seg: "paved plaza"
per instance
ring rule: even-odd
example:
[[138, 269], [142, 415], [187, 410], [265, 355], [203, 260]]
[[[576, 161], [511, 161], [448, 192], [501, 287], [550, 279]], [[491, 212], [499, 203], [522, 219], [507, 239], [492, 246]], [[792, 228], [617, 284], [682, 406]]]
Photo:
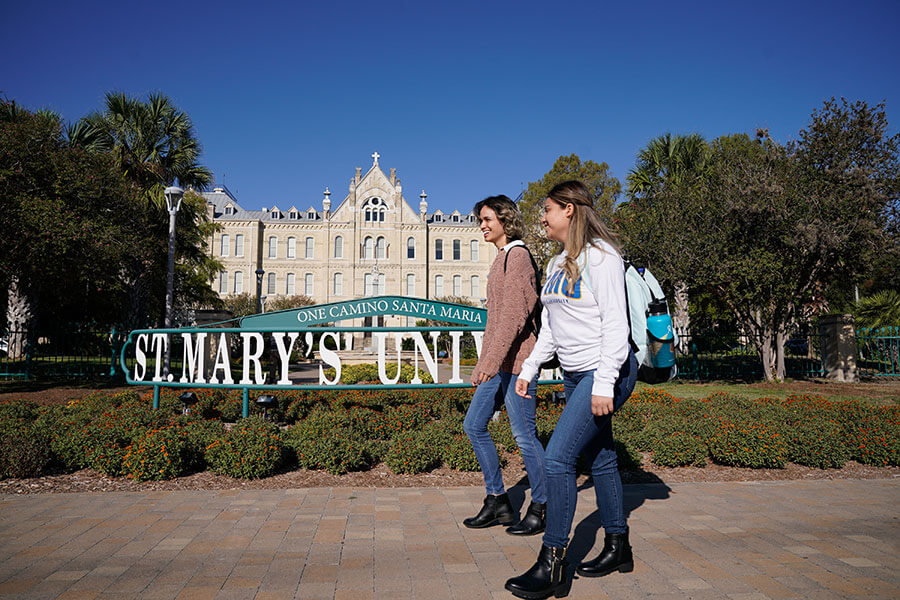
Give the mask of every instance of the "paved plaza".
[[[501, 527], [470, 531], [459, 523], [480, 509], [483, 489], [467, 488], [335, 488], [0, 496], [0, 598], [316, 599], [423, 598], [428, 600], [512, 598], [502, 587], [506, 580], [530, 567], [540, 546], [540, 536], [522, 539], [506, 535]], [[572, 581], [569, 599], [704, 599], [763, 600], [767, 598], [900, 598], [900, 559], [896, 548], [900, 533], [900, 480], [862, 480], [653, 484], [624, 486], [636, 560], [634, 573]], [[594, 555], [602, 540], [591, 487], [582, 486], [569, 556], [572, 563]], [[510, 491], [515, 505], [527, 500], [522, 489]]]

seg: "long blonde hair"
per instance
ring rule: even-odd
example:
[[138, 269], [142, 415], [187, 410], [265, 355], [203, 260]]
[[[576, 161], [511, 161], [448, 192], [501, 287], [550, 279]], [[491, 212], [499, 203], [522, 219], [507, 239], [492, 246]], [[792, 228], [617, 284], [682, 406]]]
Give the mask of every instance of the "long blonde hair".
[[573, 205], [574, 210], [569, 223], [567, 239], [564, 245], [566, 256], [564, 267], [568, 281], [568, 292], [572, 293], [574, 286], [580, 275], [580, 267], [578, 259], [587, 246], [592, 245], [602, 250], [594, 241], [598, 238], [608, 243], [617, 253], [621, 254], [621, 247], [619, 237], [608, 229], [601, 220], [593, 204], [593, 198], [588, 188], [579, 180], [570, 180], [555, 185], [548, 194], [548, 198], [564, 207], [568, 204]]

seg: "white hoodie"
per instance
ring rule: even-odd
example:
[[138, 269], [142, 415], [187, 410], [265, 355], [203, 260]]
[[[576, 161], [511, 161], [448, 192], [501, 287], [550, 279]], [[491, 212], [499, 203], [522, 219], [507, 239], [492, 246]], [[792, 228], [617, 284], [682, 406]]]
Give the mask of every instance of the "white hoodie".
[[519, 379], [530, 381], [537, 375], [540, 365], [547, 361], [556, 353], [562, 368], [570, 373], [596, 369], [593, 380], [592, 395], [612, 397], [620, 369], [629, 355], [629, 326], [626, 302], [623, 260], [611, 245], [599, 239], [594, 241], [601, 249], [590, 245], [578, 262], [584, 269], [585, 261], [588, 271], [587, 286], [580, 275], [570, 296], [567, 291], [568, 281], [563, 266], [565, 262], [565, 252], [551, 260], [547, 278], [541, 293], [542, 311], [541, 327], [535, 347], [523, 364]]

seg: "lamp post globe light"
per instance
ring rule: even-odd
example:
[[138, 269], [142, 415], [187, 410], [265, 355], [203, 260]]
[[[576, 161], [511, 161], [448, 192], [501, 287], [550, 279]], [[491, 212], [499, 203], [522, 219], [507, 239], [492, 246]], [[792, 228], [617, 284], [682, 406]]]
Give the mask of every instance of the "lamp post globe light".
[[262, 268], [258, 268], [255, 272], [256, 278], [256, 311], [258, 315], [262, 312], [261, 297], [261, 290], [263, 277], [265, 272]]
[[[174, 300], [174, 262], [176, 217], [183, 199], [184, 190], [177, 186], [170, 186], [165, 189], [164, 194], [169, 217], [169, 234], [166, 291], [165, 320], [165, 328], [170, 329], [173, 324]], [[164, 373], [168, 376], [170, 364], [170, 343], [166, 343], [166, 347], [164, 367]]]

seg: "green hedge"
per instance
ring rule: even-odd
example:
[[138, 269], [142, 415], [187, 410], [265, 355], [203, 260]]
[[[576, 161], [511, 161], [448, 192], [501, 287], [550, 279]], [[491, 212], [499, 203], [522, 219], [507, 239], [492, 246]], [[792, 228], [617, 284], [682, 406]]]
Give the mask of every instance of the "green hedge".
[[[280, 426], [256, 416], [241, 421], [241, 393], [227, 390], [194, 390], [199, 398], [190, 415], [181, 415], [180, 390], [163, 390], [159, 410], [153, 410], [149, 392], [93, 393], [63, 406], [39, 407], [32, 402], [15, 400], [0, 403], [0, 478], [25, 477], [89, 467], [108, 475], [132, 477], [139, 480], [169, 478], [207, 469], [236, 477], [264, 477], [292, 465], [337, 473], [366, 469], [382, 461], [396, 473], [417, 473], [443, 465], [461, 471], [479, 470], [461, 423], [472, 394], [471, 389], [276, 391], [279, 407], [269, 413]], [[702, 466], [708, 462], [753, 468], [780, 468], [789, 462], [820, 468], [840, 468], [848, 459], [875, 466], [900, 465], [900, 406], [877, 407], [855, 402], [831, 402], [813, 395], [753, 399], [718, 393], [699, 400], [681, 400], [664, 391], [646, 387], [629, 399], [612, 420], [620, 469], [637, 470], [645, 456], [660, 466]], [[564, 407], [550, 401], [558, 386], [539, 389], [536, 424], [539, 438], [546, 445]], [[518, 450], [505, 413], [488, 425], [501, 459]], [[226, 422], [238, 422], [226, 433]]]

